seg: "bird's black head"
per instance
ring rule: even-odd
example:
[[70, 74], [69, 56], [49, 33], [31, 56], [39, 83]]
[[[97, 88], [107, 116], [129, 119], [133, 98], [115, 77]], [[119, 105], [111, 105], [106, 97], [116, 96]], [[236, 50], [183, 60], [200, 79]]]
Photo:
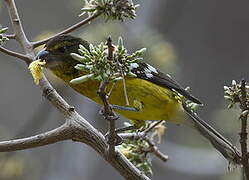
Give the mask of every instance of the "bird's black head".
[[46, 64], [45, 67], [51, 68], [55, 67], [59, 65], [68, 64], [73, 63], [71, 64], [75, 64], [77, 62], [71, 57], [70, 53], [77, 53], [79, 48], [80, 44], [84, 46], [85, 48], [89, 49], [89, 44], [87, 41], [83, 40], [80, 38], [68, 35], [60, 35], [53, 38], [46, 43], [45, 48], [38, 53], [36, 58], [39, 59], [45, 60]]

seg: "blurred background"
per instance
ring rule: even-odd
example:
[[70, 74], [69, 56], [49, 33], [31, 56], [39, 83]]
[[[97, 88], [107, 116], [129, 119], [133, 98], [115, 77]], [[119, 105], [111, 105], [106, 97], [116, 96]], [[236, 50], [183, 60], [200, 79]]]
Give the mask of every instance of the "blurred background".
[[[147, 47], [146, 61], [170, 74], [184, 86], [190, 86], [193, 94], [204, 102], [205, 106], [199, 109], [200, 115], [226, 137], [239, 147], [238, 136], [239, 129], [238, 109], [227, 110], [223, 95], [223, 85], [231, 85], [231, 79], [239, 80], [244, 77], [248, 80], [249, 60], [249, 2], [242, 0], [197, 1], [189, 0], [182, 1], [170, 0], [143, 0], [137, 13], [138, 17], [134, 20], [129, 20], [124, 23], [116, 22], [106, 22], [102, 19], [93, 22], [89, 25], [81, 28], [72, 34], [83, 38], [93, 43], [98, 43], [111, 35], [115, 42], [119, 36], [123, 36], [126, 46], [132, 51], [143, 47]], [[84, 145], [69, 141], [38, 148], [10, 153], [0, 153], [0, 180], [74, 180], [117, 179], [123, 179], [118, 173], [91, 149]], [[0, 140], [6, 140], [18, 137], [24, 137], [53, 129], [64, 122], [63, 118], [42, 96], [39, 87], [35, 86], [25, 63], [0, 53]], [[229, 164], [207, 141], [192, 130], [185, 127], [167, 123], [167, 131], [160, 146], [161, 151], [168, 155], [170, 159], [165, 164], [156, 158], [152, 159], [154, 176], [151, 178], [156, 180], [165, 179], [203, 180], [207, 179], [220, 180], [233, 180], [240, 179], [240, 169]], [[33, 0], [25, 1], [16, 1], [19, 12], [26, 32], [29, 39], [36, 40], [57, 32], [81, 20], [78, 16], [83, 5], [81, 0], [70, 1], [66, 0], [43, 1]], [[100, 107], [68, 88], [60, 81], [47, 72], [48, 78], [65, 99], [71, 104], [95, 127], [104, 133], [107, 131], [107, 124], [98, 113]], [[0, 0], [0, 24], [11, 27], [7, 11], [4, 3]], [[9, 41], [5, 46], [11, 49], [20, 50], [13, 41]], [[121, 118], [120, 125], [125, 120]]]

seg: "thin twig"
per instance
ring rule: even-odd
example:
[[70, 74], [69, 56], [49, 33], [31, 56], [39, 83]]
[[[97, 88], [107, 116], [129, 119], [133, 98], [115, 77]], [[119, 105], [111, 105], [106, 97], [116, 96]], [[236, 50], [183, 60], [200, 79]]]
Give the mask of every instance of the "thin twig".
[[213, 128], [209, 125], [202, 119], [193, 111], [187, 105], [185, 101], [183, 101], [182, 104], [183, 108], [187, 114], [194, 125], [196, 129], [199, 133], [205, 137], [206, 137], [216, 150], [217, 150], [230, 162], [232, 162], [236, 164], [241, 164], [241, 156], [239, 150], [229, 141], [219, 133]]
[[113, 90], [116, 84], [117, 83], [113, 82], [111, 87], [108, 93], [107, 94], [107, 99], [109, 99], [109, 97], [110, 97]]
[[112, 45], [112, 41], [111, 37], [108, 37], [106, 45], [107, 45], [108, 49], [108, 55], [107, 59], [111, 61], [113, 60], [113, 56], [114, 46]]
[[151, 149], [151, 153], [152, 152], [160, 159], [165, 162], [168, 160], [168, 156], [162, 153], [154, 143], [152, 140], [147, 137], [142, 138], [148, 143]]
[[126, 105], [127, 106], [129, 106], [129, 102], [127, 90], [126, 85], [125, 78], [122, 68], [120, 68], [121, 73], [122, 77], [122, 81], [124, 94]]
[[88, 23], [94, 19], [100, 16], [102, 14], [95, 14], [77, 23], [62, 31], [50, 37], [39, 41], [33, 42], [32, 43], [33, 47], [35, 48], [44, 44], [51, 39], [59, 35], [66, 34], [70, 33], [70, 32], [74, 31], [80, 27]]
[[12, 140], [6, 141], [1, 141], [0, 144], [0, 152], [4, 152], [22, 150], [37, 147], [55, 143], [56, 142], [64, 140], [71, 139], [72, 137], [72, 131], [67, 124], [65, 124], [61, 126], [48, 132], [33, 136], [26, 138]]
[[[105, 90], [108, 83], [108, 81], [107, 80], [100, 82], [100, 88], [99, 86], [98, 94], [100, 97], [103, 103], [104, 107], [103, 111], [103, 115], [105, 118], [105, 119], [109, 121], [109, 136], [108, 134], [109, 153], [110, 157], [114, 157], [115, 155], [115, 146], [117, 143], [116, 141], [117, 135], [115, 131], [115, 121], [118, 117], [114, 114], [108, 102], [107, 97]], [[113, 59], [113, 55], [114, 47], [113, 47], [111, 38], [110, 37], [107, 39], [108, 53], [108, 60], [112, 61]]]
[[117, 119], [112, 110], [107, 100], [107, 96], [105, 90], [108, 83], [107, 81], [102, 81], [100, 84], [98, 92], [97, 92], [103, 103], [104, 107], [102, 112], [105, 119], [109, 121], [109, 129], [108, 142], [109, 146], [108, 150], [110, 158], [115, 156], [115, 140], [116, 136], [115, 127], [115, 120]]
[[242, 80], [241, 83], [241, 93], [240, 102], [241, 106], [240, 106], [242, 113], [241, 117], [240, 115], [241, 123], [240, 141], [241, 146], [242, 158], [242, 160], [241, 160], [243, 167], [243, 176], [245, 180], [249, 180], [249, 163], [248, 158], [249, 158], [248, 154], [247, 145], [247, 134], [248, 136], [247, 127], [247, 121], [248, 113], [243, 113], [249, 110], [249, 108], [247, 104], [247, 99], [246, 84], [245, 80]]
[[[115, 147], [117, 143], [116, 141], [118, 137], [115, 131], [115, 125], [116, 127], [115, 122], [118, 118], [113, 112], [111, 108], [108, 103], [107, 107], [108, 105], [109, 109], [109, 114], [110, 112], [112, 116], [109, 116], [107, 117], [109, 121], [109, 133], [110, 137], [109, 142], [109, 153], [111, 157], [114, 157], [115, 153]], [[113, 61], [113, 56], [114, 46], [112, 44], [112, 40], [110, 36], [107, 40], [108, 53], [108, 57], [107, 58], [111, 61]], [[105, 98], [107, 97], [105, 94]], [[107, 99], [106, 100], [107, 102]], [[113, 117], [115, 118], [112, 118]]]
[[107, 81], [102, 81], [100, 84], [98, 91], [99, 92], [97, 92], [101, 99], [103, 103], [104, 107], [103, 114], [107, 116], [113, 116], [113, 113], [111, 107], [110, 107], [108, 102], [107, 100], [107, 96], [105, 90], [108, 83]]
[[15, 39], [19, 42], [26, 54], [27, 55], [34, 59], [35, 59], [35, 56], [32, 45], [31, 44], [27, 38], [25, 33], [24, 32], [21, 20], [20, 21], [19, 15], [17, 10], [16, 5], [14, 0], [5, 0], [6, 3], [13, 28], [15, 36]]
[[117, 134], [124, 139], [134, 140], [138, 140], [141, 139], [145, 141], [149, 144], [150, 148], [150, 152], [154, 154], [160, 159], [165, 162], [166, 161], [168, 160], [168, 156], [162, 153], [155, 144], [152, 139], [147, 136], [149, 132], [153, 129], [159, 124], [163, 121], [159, 121], [155, 123], [154, 123], [149, 127], [148, 128], [141, 132], [131, 133], [123, 133]]
[[23, 54], [16, 52], [12, 51], [1, 46], [0, 47], [0, 51], [4, 53], [5, 54], [15, 57], [16, 57], [24, 61], [28, 64], [32, 62], [32, 59], [29, 57]]
[[16, 37], [16, 35], [14, 34], [6, 34], [5, 37], [7, 37], [9, 39], [15, 39]]
[[163, 120], [159, 121], [158, 121], [154, 123], [148, 128], [144, 131], [145, 134], [149, 133], [149, 132], [162, 122]]
[[145, 135], [145, 132], [139, 132], [137, 133], [122, 133], [118, 134], [121, 138], [126, 139], [133, 140], [137, 140], [141, 139], [146, 141], [149, 144], [150, 148], [150, 152], [154, 154], [156, 154], [154, 155], [163, 161], [166, 162], [168, 160], [168, 156], [162, 153], [154, 143], [155, 142], [151, 142], [153, 141]]

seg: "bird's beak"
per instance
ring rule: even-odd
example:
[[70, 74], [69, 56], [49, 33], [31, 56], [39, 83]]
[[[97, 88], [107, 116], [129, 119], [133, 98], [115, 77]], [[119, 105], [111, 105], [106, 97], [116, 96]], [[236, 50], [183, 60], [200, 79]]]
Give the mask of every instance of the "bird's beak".
[[44, 49], [43, 49], [37, 53], [36, 57], [37, 61], [39, 59], [44, 61], [47, 63], [42, 67], [51, 68], [57, 66], [58, 64], [62, 62], [63, 61], [59, 61], [61, 60], [49, 52], [45, 47]]
[[37, 61], [39, 59], [46, 60], [49, 54], [49, 52], [45, 49], [43, 49], [37, 53], [36, 57]]

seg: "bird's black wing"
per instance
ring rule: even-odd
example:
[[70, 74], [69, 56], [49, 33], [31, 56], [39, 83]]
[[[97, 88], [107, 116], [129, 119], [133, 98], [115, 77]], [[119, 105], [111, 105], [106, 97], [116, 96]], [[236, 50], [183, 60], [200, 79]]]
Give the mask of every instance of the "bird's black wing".
[[151, 82], [160, 86], [168, 88], [176, 91], [182, 95], [186, 98], [197, 104], [202, 104], [198, 99], [193, 96], [188, 92], [180, 85], [169, 76], [169, 75], [162, 72], [148, 64], [143, 62], [138, 62], [140, 63], [132, 63], [131, 66], [131, 72], [137, 75], [137, 77]]

